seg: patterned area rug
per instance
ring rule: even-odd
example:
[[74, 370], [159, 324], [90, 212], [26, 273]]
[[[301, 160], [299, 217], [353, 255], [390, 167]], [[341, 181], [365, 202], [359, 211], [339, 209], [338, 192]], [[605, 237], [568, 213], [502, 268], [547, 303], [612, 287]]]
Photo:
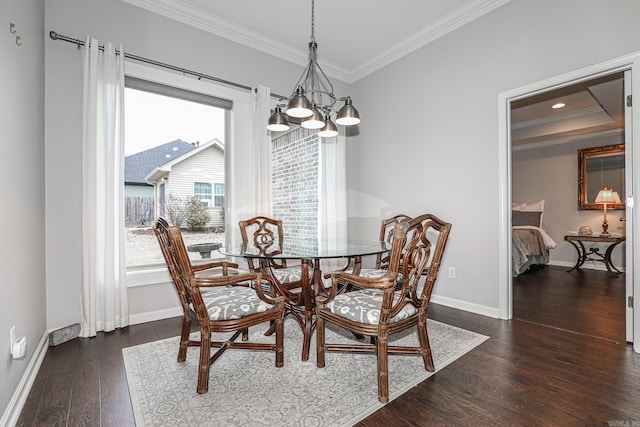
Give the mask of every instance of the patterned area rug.
[[[126, 373], [137, 426], [350, 426], [382, 407], [377, 398], [376, 357], [372, 354], [325, 353], [325, 368], [316, 368], [314, 334], [309, 362], [301, 362], [302, 333], [296, 322], [288, 318], [285, 322], [285, 362], [283, 368], [275, 368], [275, 355], [271, 352], [228, 350], [211, 368], [208, 394], [196, 394], [198, 348], [189, 348], [186, 363], [176, 363], [179, 337], [163, 340], [123, 349]], [[428, 330], [437, 372], [486, 340], [485, 336], [428, 319]], [[390, 401], [433, 374], [424, 369], [421, 357], [412, 355], [393, 355], [389, 357]], [[343, 331], [326, 328], [327, 342], [347, 341], [356, 339]], [[404, 335], [399, 334], [391, 342], [417, 346], [418, 336], [413, 330]], [[263, 336], [264, 329], [250, 328], [251, 339], [270, 340], [274, 338]]]

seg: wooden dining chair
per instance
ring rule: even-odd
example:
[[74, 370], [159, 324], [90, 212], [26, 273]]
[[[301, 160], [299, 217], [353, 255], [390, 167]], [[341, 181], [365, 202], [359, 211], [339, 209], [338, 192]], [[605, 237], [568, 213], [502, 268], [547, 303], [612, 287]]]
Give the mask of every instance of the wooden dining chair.
[[[388, 354], [418, 354], [422, 356], [426, 371], [435, 371], [427, 330], [427, 312], [430, 299], [437, 277], [445, 247], [450, 233], [451, 225], [430, 214], [424, 214], [410, 220], [403, 220], [395, 224], [387, 271], [383, 277], [369, 278], [343, 272], [333, 273], [331, 277], [331, 289], [328, 297], [318, 296], [316, 300], [317, 330], [317, 367], [325, 367], [325, 352], [371, 352], [377, 354], [378, 400], [382, 403], [387, 403], [389, 398], [388, 379]], [[355, 335], [375, 338], [371, 344], [358, 341], [347, 344], [325, 342], [325, 322], [350, 331]], [[389, 336], [398, 333], [416, 325], [420, 343], [419, 347], [389, 345]], [[338, 293], [342, 283], [352, 284], [359, 289], [346, 293]], [[403, 279], [400, 289], [395, 288], [400, 274]]]
[[[180, 298], [184, 313], [178, 362], [183, 362], [186, 358], [186, 351], [189, 346], [198, 346], [200, 350], [197, 389], [198, 394], [206, 393], [208, 389], [210, 366], [228, 349], [237, 349], [271, 351], [275, 352], [275, 365], [280, 368], [284, 362], [283, 344], [284, 298], [265, 295], [260, 284], [266, 279], [260, 273], [228, 274], [229, 268], [238, 266], [232, 263], [224, 262], [211, 263], [211, 268], [217, 267], [221, 270], [219, 275], [198, 276], [197, 272], [205, 270], [204, 266], [192, 266], [179, 228], [171, 225], [161, 217], [156, 223], [155, 230], [172, 278]], [[248, 328], [263, 323], [272, 324], [275, 335], [275, 343], [257, 343], [248, 341]], [[190, 340], [189, 335], [192, 321], [197, 325], [200, 332], [200, 340]], [[229, 339], [215, 341], [211, 339], [213, 332], [220, 333], [233, 333]], [[211, 348], [219, 349], [211, 356]], [[242, 334], [242, 342], [235, 341]]]
[[[281, 253], [284, 240], [284, 235], [282, 221], [263, 216], [259, 216], [244, 220], [238, 221], [241, 234], [243, 245], [247, 245], [250, 241], [260, 250], [262, 255], [267, 254], [277, 255]], [[268, 267], [277, 281], [281, 284], [283, 289], [286, 291], [302, 287], [302, 272], [300, 266], [288, 266], [286, 260], [270, 259], [268, 262]], [[260, 270], [260, 266], [256, 265], [254, 259], [248, 258], [247, 262], [250, 271], [255, 272]]]
[[[192, 322], [197, 324], [197, 316], [193, 308], [191, 297], [184, 284], [184, 281], [179, 270], [173, 254], [173, 250], [169, 242], [169, 229], [171, 225], [168, 220], [163, 217], [159, 217], [156, 221], [154, 227], [154, 232], [156, 236], [173, 283], [178, 295], [183, 312], [183, 320], [181, 334], [181, 339], [178, 353], [177, 362], [185, 362], [188, 346], [200, 346], [200, 340], [189, 340]], [[238, 268], [238, 264], [225, 261], [193, 265], [190, 266], [191, 275], [200, 273], [210, 275], [220, 275], [227, 276]]]
[[[388, 270], [390, 257], [390, 252], [386, 253], [380, 253], [376, 255], [376, 261], [373, 268], [363, 268], [357, 263], [355, 259], [347, 259], [345, 267], [334, 272], [343, 272], [355, 274], [368, 278], [376, 278], [384, 276]], [[381, 219], [378, 240], [391, 244], [393, 239], [395, 224], [403, 220], [410, 221], [411, 217], [404, 214], [398, 214], [389, 218]], [[341, 292], [346, 292], [355, 289], [354, 285], [350, 284], [343, 284]], [[402, 278], [400, 274], [400, 280], [396, 283], [399, 288], [402, 283]], [[331, 273], [325, 274], [325, 279], [330, 278]]]

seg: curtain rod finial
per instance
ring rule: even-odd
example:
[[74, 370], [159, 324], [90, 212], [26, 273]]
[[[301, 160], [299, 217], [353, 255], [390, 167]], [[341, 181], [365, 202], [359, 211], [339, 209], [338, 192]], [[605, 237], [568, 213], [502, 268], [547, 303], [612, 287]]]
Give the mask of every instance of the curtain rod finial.
[[58, 38], [58, 34], [54, 31], [50, 31], [49, 35], [52, 40], [57, 40]]

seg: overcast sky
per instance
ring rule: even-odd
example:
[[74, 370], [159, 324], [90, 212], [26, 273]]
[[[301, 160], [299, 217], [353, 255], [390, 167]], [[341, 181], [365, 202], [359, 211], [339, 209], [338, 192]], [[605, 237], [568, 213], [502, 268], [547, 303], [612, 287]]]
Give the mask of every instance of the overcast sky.
[[132, 89], [125, 89], [125, 155], [130, 155], [178, 139], [191, 143], [196, 141], [205, 142], [215, 138], [224, 143], [224, 110], [210, 106], [163, 96]]

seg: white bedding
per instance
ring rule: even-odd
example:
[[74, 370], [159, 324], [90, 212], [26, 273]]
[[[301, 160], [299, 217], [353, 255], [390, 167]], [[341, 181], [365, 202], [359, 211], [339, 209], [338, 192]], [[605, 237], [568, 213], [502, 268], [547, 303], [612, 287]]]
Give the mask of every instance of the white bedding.
[[556, 247], [556, 242], [547, 234], [545, 230], [539, 227], [533, 226], [513, 226], [514, 229], [534, 229], [538, 230], [541, 234], [543, 238], [543, 240], [547, 249], [552, 249]]
[[[546, 265], [549, 261], [549, 250], [556, 247], [555, 241], [542, 228], [534, 226], [513, 226], [512, 241], [512, 276], [516, 277], [529, 269], [532, 265]], [[526, 233], [535, 233], [536, 237], [535, 242], [531, 240], [531, 235]], [[518, 229], [522, 230], [515, 234]]]

